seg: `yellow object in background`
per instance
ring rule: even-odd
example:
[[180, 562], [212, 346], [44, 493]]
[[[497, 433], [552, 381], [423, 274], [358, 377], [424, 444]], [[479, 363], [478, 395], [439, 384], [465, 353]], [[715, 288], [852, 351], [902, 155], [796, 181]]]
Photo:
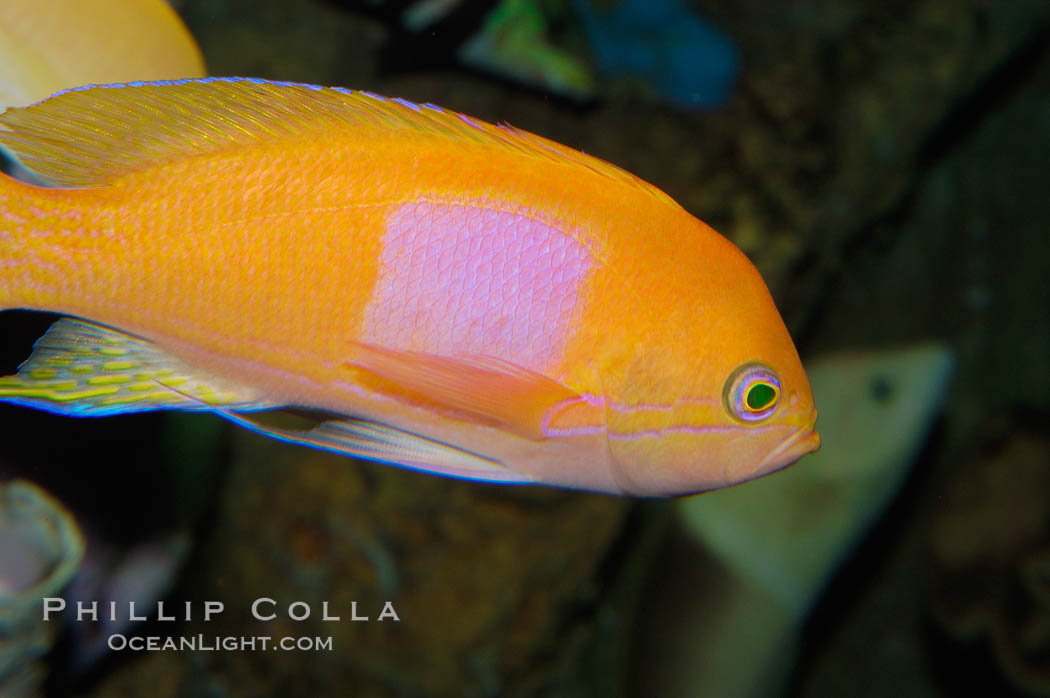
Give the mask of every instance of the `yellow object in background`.
[[199, 77], [205, 75], [205, 66], [198, 46], [174, 10], [162, 0], [4, 0], [0, 5], [0, 106], [19, 106], [37, 102], [60, 90], [88, 84]]

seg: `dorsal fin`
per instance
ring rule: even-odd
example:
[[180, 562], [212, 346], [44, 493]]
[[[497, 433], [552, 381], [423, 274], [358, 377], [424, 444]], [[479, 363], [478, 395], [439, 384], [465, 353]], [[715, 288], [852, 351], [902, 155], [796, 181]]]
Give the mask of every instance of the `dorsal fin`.
[[583, 167], [618, 182], [639, 188], [664, 201], [673, 201], [665, 193], [616, 166], [541, 137], [506, 125], [497, 126], [429, 104], [422, 105], [360, 91], [248, 78], [207, 78], [199, 79], [90, 86], [64, 91], [30, 107], [9, 109], [0, 114], [0, 144], [14, 154], [25, 166], [57, 186], [101, 186], [129, 173], [190, 157], [221, 152], [240, 146], [271, 142], [278, 143], [325, 136], [326, 128], [359, 133], [362, 138], [375, 137], [378, 132], [399, 137], [446, 138], [505, 148], [530, 156]]

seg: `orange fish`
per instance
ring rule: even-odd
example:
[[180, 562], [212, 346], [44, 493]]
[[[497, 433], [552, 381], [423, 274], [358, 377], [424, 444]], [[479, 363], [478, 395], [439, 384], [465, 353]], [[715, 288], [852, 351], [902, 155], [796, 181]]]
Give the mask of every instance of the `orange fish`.
[[[220, 78], [90, 87], [60, 93], [37, 105], [0, 113], [0, 144], [53, 188], [0, 179], [0, 308], [40, 309], [82, 318], [59, 320], [15, 375], [0, 379], [0, 399], [79, 417], [163, 408], [209, 410], [276, 438], [431, 472], [487, 481], [550, 484], [612, 493], [675, 495], [723, 487], [785, 467], [819, 445], [810, 386], [791, 339], [758, 272], [739, 250], [656, 188], [601, 160], [508, 126], [495, 126], [436, 107], [349, 90], [248, 79]], [[273, 426], [259, 410], [308, 409], [313, 422], [301, 428]]]

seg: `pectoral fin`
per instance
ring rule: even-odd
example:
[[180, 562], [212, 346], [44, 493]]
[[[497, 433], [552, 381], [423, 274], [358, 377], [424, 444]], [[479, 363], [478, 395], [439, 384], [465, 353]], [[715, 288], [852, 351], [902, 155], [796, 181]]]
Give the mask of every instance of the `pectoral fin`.
[[[394, 350], [363, 343], [354, 343], [349, 364], [354, 368], [379, 378], [378, 390], [385, 389], [407, 399], [415, 398], [498, 425], [528, 439], [538, 440], [548, 437], [544, 424], [567, 407], [588, 404], [580, 395], [555, 380], [502, 360], [486, 356], [448, 357], [418, 352]], [[592, 417], [601, 421], [600, 411]]]
[[0, 401], [26, 405], [56, 413], [74, 416], [102, 416], [120, 413], [164, 409], [202, 410], [218, 406], [240, 410], [254, 410], [276, 407], [263, 400], [250, 389], [229, 385], [213, 377], [204, 375], [150, 342], [115, 330], [75, 319], [63, 318], [54, 323], [36, 343], [32, 355], [19, 368], [17, 374], [0, 378]]

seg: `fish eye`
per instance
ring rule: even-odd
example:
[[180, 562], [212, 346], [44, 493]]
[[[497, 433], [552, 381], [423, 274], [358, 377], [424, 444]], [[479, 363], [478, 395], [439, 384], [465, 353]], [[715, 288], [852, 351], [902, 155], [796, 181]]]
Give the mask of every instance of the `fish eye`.
[[723, 393], [723, 400], [725, 407], [734, 418], [747, 422], [757, 422], [766, 419], [776, 411], [781, 396], [781, 385], [778, 376], [770, 367], [757, 363], [748, 363], [737, 368], [727, 379]]

